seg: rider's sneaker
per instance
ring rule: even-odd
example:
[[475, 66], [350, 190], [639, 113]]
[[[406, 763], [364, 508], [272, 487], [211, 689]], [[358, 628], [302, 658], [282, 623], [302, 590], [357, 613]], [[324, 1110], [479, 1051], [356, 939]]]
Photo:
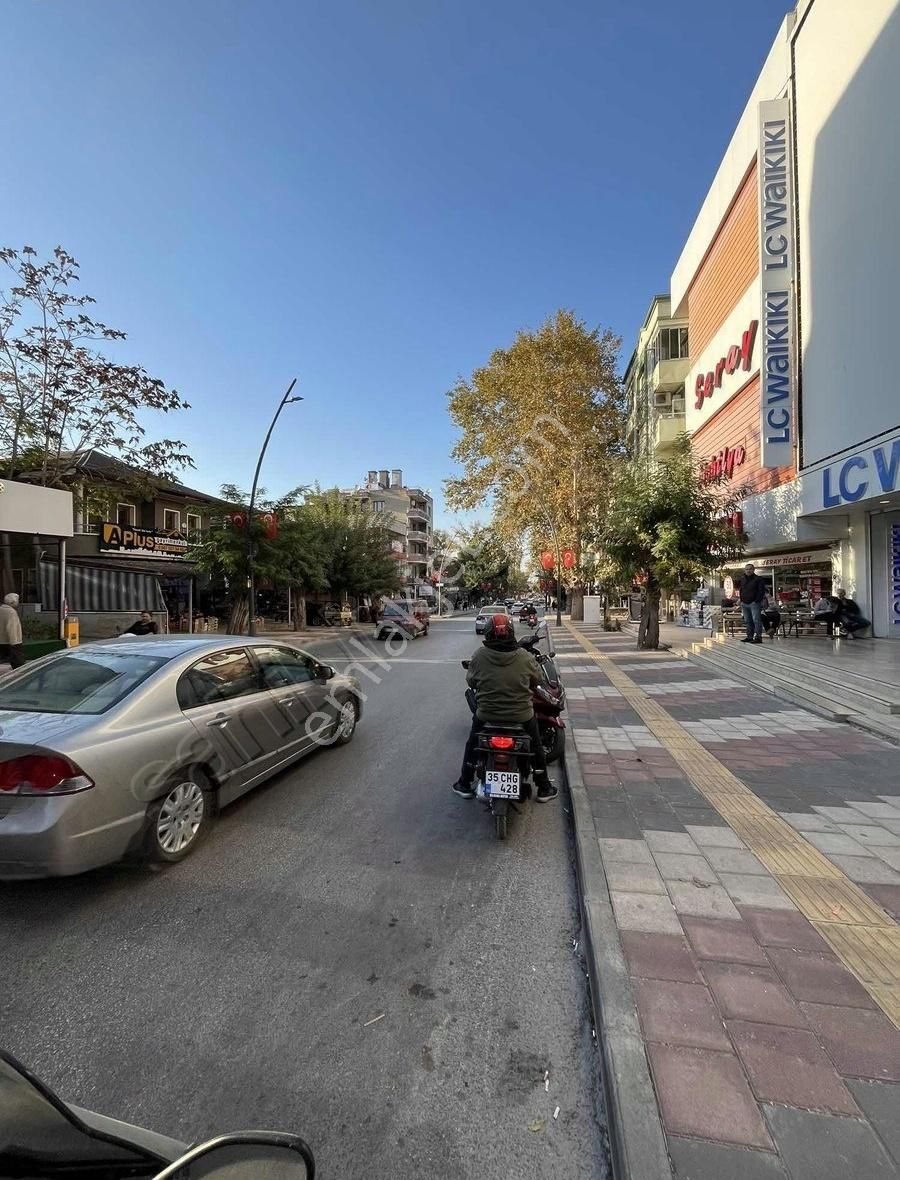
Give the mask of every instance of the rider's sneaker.
[[475, 797], [475, 791], [473, 786], [465, 784], [459, 779], [452, 786], [452, 791], [460, 797], [468, 799]]
[[537, 786], [536, 797], [537, 801], [542, 803], [550, 801], [557, 798], [559, 793], [558, 786], [548, 781]]

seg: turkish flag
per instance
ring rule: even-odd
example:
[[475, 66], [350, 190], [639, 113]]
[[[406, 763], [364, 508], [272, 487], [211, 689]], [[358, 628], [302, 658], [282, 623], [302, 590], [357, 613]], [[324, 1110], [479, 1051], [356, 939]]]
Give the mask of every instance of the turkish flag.
[[555, 561], [553, 553], [549, 551], [542, 551], [540, 558], [540, 562], [543, 569], [549, 571], [554, 568]]

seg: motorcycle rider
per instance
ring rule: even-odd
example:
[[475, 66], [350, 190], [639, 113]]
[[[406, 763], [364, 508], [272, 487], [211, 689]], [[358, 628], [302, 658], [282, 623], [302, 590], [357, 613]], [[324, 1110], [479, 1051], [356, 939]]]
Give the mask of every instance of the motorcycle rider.
[[471, 659], [467, 673], [467, 683], [476, 691], [477, 709], [466, 745], [461, 773], [452, 790], [463, 798], [474, 798], [475, 751], [478, 733], [484, 724], [522, 724], [531, 740], [534, 779], [538, 802], [547, 802], [557, 797], [559, 789], [549, 781], [545, 755], [533, 709], [532, 696], [534, 687], [541, 683], [541, 674], [534, 655], [517, 646], [513, 622], [506, 614], [491, 615], [485, 628], [483, 644]]

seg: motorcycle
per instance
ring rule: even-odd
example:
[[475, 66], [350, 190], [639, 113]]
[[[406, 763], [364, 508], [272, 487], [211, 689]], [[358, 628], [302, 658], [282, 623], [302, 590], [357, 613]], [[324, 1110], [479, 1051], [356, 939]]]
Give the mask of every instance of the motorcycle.
[[542, 636], [539, 632], [519, 640], [518, 645], [528, 651], [536, 658], [544, 680], [533, 695], [533, 706], [548, 764], [560, 759], [564, 751], [565, 741], [565, 723], [561, 715], [566, 703], [565, 694], [554, 659], [555, 651], [546, 655], [540, 652], [538, 645]]
[[[502, 724], [486, 723], [478, 734], [476, 750], [475, 787], [476, 797], [487, 805], [494, 819], [496, 838], [505, 840], [508, 832], [508, 818], [510, 806], [531, 798], [533, 786], [531, 739], [520, 724]], [[466, 692], [466, 698], [473, 713], [476, 707], [475, 691], [470, 687]], [[470, 661], [462, 660], [462, 666], [467, 669]]]
[[67, 1104], [9, 1053], [0, 1048], [0, 1176], [12, 1178], [59, 1177], [104, 1180], [145, 1177], [149, 1180], [257, 1180], [263, 1176], [283, 1180], [314, 1180], [316, 1172], [312, 1151], [301, 1137], [284, 1132], [247, 1131], [221, 1135], [191, 1147], [161, 1134]]

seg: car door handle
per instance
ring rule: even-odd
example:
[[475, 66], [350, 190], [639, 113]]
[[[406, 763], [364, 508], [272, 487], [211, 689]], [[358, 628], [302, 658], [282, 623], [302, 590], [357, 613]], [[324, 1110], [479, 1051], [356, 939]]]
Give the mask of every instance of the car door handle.
[[223, 728], [228, 724], [229, 718], [223, 714], [217, 714], [215, 718], [207, 722], [208, 727], [213, 728]]

